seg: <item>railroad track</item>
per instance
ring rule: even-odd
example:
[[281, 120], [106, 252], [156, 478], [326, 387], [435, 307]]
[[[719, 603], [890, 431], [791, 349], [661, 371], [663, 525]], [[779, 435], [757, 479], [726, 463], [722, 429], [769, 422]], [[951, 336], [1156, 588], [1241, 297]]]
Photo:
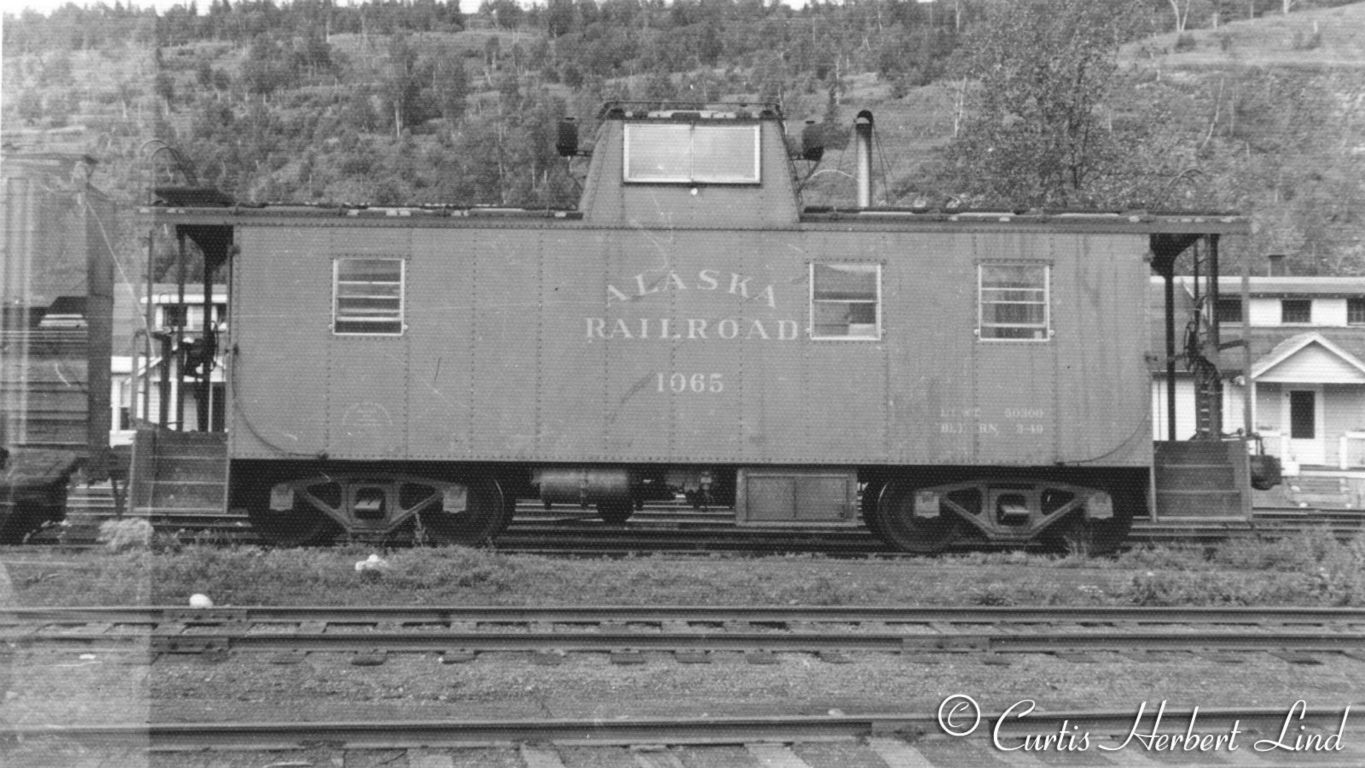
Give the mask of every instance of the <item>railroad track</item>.
[[644, 653], [673, 653], [681, 663], [705, 662], [704, 654], [719, 652], [819, 654], [831, 662], [848, 653], [940, 654], [944, 653], [1057, 654], [1179, 652], [1210, 653], [1273, 653], [1290, 661], [1317, 664], [1332, 655], [1365, 661], [1365, 609], [1112, 608], [1008, 607], [954, 608], [869, 607], [792, 608], [739, 606], [655, 608], [600, 607], [566, 608], [253, 607], [201, 609], [158, 607], [0, 608], [0, 640], [25, 648], [93, 650], [132, 645], [154, 654], [305, 653], [362, 653], [378, 664], [386, 653], [439, 653], [449, 662], [470, 661], [483, 653], [502, 652], [623, 654], [612, 661], [638, 663]]
[[[0, 735], [23, 739], [56, 739], [92, 745], [126, 745], [159, 752], [211, 750], [281, 751], [323, 745], [342, 750], [464, 748], [524, 744], [568, 746], [649, 745], [747, 745], [755, 755], [786, 744], [863, 738], [892, 765], [933, 766], [911, 744], [940, 731], [939, 713], [889, 713], [864, 715], [826, 715], [595, 719], [390, 721], [310, 722], [216, 722], [24, 727], [0, 727]], [[1095, 736], [1097, 753], [1103, 740], [1116, 752], [1129, 733], [1182, 736], [1191, 722], [1197, 722], [1201, 732], [1226, 733], [1236, 727], [1248, 744], [1259, 739], [1276, 739], [1287, 717], [1285, 708], [1160, 709], [1154, 707], [1140, 711], [1032, 711], [1024, 721], [1004, 712], [981, 713], [986, 724], [1003, 723], [1000, 734], [1007, 743], [1017, 743], [1023, 735], [1054, 733], [1069, 727]], [[1307, 710], [1293, 720], [1309, 735], [1325, 737], [1345, 727], [1354, 736], [1360, 731], [1352, 725], [1348, 704]], [[988, 738], [992, 728], [978, 728], [970, 736], [979, 740]], [[1350, 753], [1344, 758], [1359, 761], [1360, 753]], [[1358, 766], [1360, 762], [1337, 762], [1341, 765]], [[1165, 761], [1153, 764], [1184, 765]]]
[[[275, 663], [299, 662], [307, 652], [351, 653], [355, 665], [383, 664], [385, 653], [442, 652], [444, 663], [470, 663], [486, 652], [500, 652], [490, 664], [512, 652], [605, 652], [624, 665], [672, 651], [680, 663], [705, 661], [708, 653], [817, 653], [824, 662], [851, 661], [844, 653], [899, 653], [913, 663], [955, 654], [987, 654], [998, 662], [1016, 653], [1051, 653], [1072, 661], [1085, 652], [1125, 653], [1152, 662], [1178, 652], [1205, 654], [1222, 662], [1268, 652], [1301, 663], [1365, 661], [1365, 609], [1298, 608], [818, 607], [763, 606], [695, 607], [255, 607], [194, 609], [171, 607], [0, 608], [0, 636], [31, 660], [37, 653], [94, 652], [133, 648], [150, 656], [204, 654], [217, 661], [232, 653], [253, 664], [256, 650], [277, 652]], [[14, 743], [35, 751], [78, 748], [97, 754], [160, 753], [268, 752], [275, 765], [316, 764], [320, 750], [338, 765], [352, 751], [389, 750], [384, 759], [398, 760], [406, 750], [410, 765], [448, 765], [451, 758], [433, 758], [433, 750], [482, 748], [501, 752], [500, 764], [556, 768], [592, 755], [619, 760], [619, 753], [583, 753], [583, 749], [632, 747], [636, 766], [676, 766], [697, 758], [706, 764], [820, 768], [864, 763], [828, 759], [830, 744], [848, 743], [848, 753], [873, 751], [887, 766], [925, 768], [979, 764], [951, 749], [990, 750], [1055, 733], [1088, 733], [1090, 754], [1123, 757], [1112, 749], [1140, 752], [1127, 737], [1135, 732], [1149, 738], [1239, 732], [1248, 753], [1254, 740], [1277, 739], [1289, 722], [1291, 737], [1325, 740], [1344, 732], [1348, 751], [1294, 758], [1297, 765], [1345, 768], [1365, 764], [1362, 732], [1347, 700], [1292, 707], [1181, 708], [1156, 702], [1123, 710], [983, 710], [973, 701], [955, 729], [979, 713], [981, 726], [949, 736], [939, 711], [797, 714], [413, 720], [101, 723], [0, 725], [0, 753]], [[1159, 762], [1114, 762], [1118, 765], [1229, 766], [1228, 755], [1166, 753]], [[796, 749], [811, 742], [825, 743], [825, 761], [804, 762]], [[308, 756], [308, 761], [290, 762], [288, 751]], [[1273, 755], [1250, 766], [1277, 765]], [[1005, 765], [1051, 765], [1023, 760]], [[562, 761], [558, 750], [578, 749]]]

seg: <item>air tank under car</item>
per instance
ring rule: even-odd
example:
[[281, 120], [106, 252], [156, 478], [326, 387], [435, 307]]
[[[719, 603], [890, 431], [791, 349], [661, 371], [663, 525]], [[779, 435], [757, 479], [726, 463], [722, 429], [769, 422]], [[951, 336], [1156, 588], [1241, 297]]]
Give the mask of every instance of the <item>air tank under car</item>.
[[[244, 511], [267, 542], [302, 545], [343, 534], [380, 537], [416, 532], [440, 542], [478, 543], [498, 536], [521, 498], [593, 509], [617, 525], [648, 501], [678, 498], [731, 509], [739, 526], [867, 526], [895, 548], [932, 553], [965, 539], [1017, 544], [1041, 541], [1110, 549], [1147, 510], [1153, 460], [1147, 293], [1153, 251], [1248, 231], [1239, 217], [1096, 212], [959, 211], [873, 207], [870, 191], [851, 207], [802, 208], [800, 182], [830, 156], [815, 139], [791, 142], [774, 104], [684, 106], [612, 102], [599, 114], [591, 147], [581, 147], [578, 126], [562, 128], [555, 143], [584, 184], [579, 206], [570, 210], [266, 206], [251, 208], [168, 207], [152, 213], [159, 223], [224, 229], [232, 240], [229, 338], [229, 509]], [[860, 114], [856, 152], [870, 156], [872, 117]]]

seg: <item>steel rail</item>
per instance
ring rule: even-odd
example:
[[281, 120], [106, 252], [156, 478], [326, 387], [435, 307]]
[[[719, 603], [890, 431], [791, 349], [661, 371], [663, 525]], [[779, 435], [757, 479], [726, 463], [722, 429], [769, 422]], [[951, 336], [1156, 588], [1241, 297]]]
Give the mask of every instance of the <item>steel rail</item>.
[[250, 622], [423, 623], [493, 622], [536, 623], [642, 623], [668, 621], [688, 622], [809, 623], [847, 623], [870, 622], [919, 624], [942, 623], [1090, 623], [1133, 622], [1153, 624], [1311, 624], [1365, 622], [1365, 608], [1335, 607], [1280, 607], [1004, 606], [918, 606], [896, 605], [850, 606], [629, 606], [601, 605], [571, 606], [254, 606], [198, 608], [155, 606], [0, 607], [0, 624], [35, 623], [213, 624]]
[[[1046, 608], [811, 608], [767, 607], [679, 608], [363, 608], [164, 609], [124, 607], [107, 609], [15, 609], [0, 612], [0, 639], [18, 646], [101, 648], [146, 642], [153, 653], [306, 652], [536, 652], [703, 651], [957, 653], [1033, 653], [1139, 651], [1277, 651], [1365, 654], [1365, 611], [1357, 609], [1260, 609]], [[84, 623], [99, 626], [95, 631], [70, 630]], [[1087, 627], [1081, 631], [1056, 628], [1067, 623]], [[847, 624], [865, 625], [851, 632]], [[923, 631], [895, 631], [913, 626]]]
[[[135, 747], [154, 752], [209, 750], [277, 751], [323, 746], [340, 749], [385, 749], [507, 746], [520, 743], [551, 743], [561, 746], [603, 746], [640, 744], [705, 745], [780, 742], [789, 743], [873, 736], [900, 736], [913, 739], [939, 732], [936, 713], [880, 713], [876, 714], [597, 719], [274, 722], [199, 722], [60, 726], [42, 725], [12, 725], [0, 727], [0, 738], [29, 740], [42, 738], [89, 745]], [[1116, 747], [1131, 733], [1176, 737], [1188, 733], [1226, 733], [1236, 726], [1247, 740], [1276, 739], [1292, 716], [1285, 708], [1174, 709], [1156, 706], [1122, 711], [1032, 711], [1025, 717], [1003, 712], [983, 714], [982, 724], [970, 738], [989, 738], [997, 723], [1006, 737], [1052, 733], [1069, 726], [1111, 740]], [[1328, 735], [1344, 729], [1355, 733], [1350, 704], [1338, 704], [1292, 714], [1293, 729], [1304, 726], [1307, 734]]]
[[0, 639], [18, 646], [78, 646], [85, 649], [103, 648], [150, 639], [152, 651], [165, 653], [240, 652], [400, 652], [605, 652], [628, 651], [794, 652], [1023, 653], [1147, 651], [1269, 651], [1365, 653], [1365, 633], [1243, 632], [1094, 632], [978, 632], [913, 635], [891, 633], [773, 632], [479, 632], [221, 632], [213, 635], [105, 633], [0, 634]]

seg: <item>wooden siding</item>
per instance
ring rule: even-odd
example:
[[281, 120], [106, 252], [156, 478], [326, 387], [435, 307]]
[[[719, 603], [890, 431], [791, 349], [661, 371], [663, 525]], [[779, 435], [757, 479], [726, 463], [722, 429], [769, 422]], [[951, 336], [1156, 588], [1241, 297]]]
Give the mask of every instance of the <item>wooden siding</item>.
[[[240, 226], [234, 274], [231, 343], [237, 348], [230, 452], [234, 458], [286, 458], [324, 454], [334, 459], [797, 464], [953, 464], [1146, 466], [1151, 456], [1145, 335], [1145, 235], [878, 230], [818, 225], [780, 234], [755, 230], [613, 230], [567, 224], [538, 228], [473, 227], [407, 229], [355, 226]], [[405, 332], [401, 336], [349, 337], [331, 333], [331, 259], [347, 254], [406, 258]], [[1053, 338], [1037, 342], [986, 342], [977, 340], [977, 264], [1001, 260], [1049, 264]], [[809, 338], [810, 261], [881, 263], [883, 335], [879, 340]]]

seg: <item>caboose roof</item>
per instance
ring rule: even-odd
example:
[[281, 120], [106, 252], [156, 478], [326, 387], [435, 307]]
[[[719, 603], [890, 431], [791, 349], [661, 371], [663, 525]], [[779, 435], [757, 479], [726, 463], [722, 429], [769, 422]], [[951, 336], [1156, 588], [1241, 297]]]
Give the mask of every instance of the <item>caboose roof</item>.
[[[804, 209], [798, 223], [823, 228], [878, 228], [890, 230], [1035, 230], [1106, 234], [1198, 234], [1249, 235], [1251, 221], [1242, 215], [1220, 212], [1175, 212], [1067, 210], [951, 210], [896, 208], [847, 209], [825, 207]], [[249, 225], [451, 227], [587, 226], [580, 211], [479, 206], [463, 207], [436, 205], [404, 206], [371, 206], [359, 204], [299, 204], [293, 203], [237, 204], [226, 206], [173, 206], [163, 203], [141, 207], [140, 213], [161, 223], [184, 225]], [[688, 227], [704, 229], [733, 229], [723, 225]]]

